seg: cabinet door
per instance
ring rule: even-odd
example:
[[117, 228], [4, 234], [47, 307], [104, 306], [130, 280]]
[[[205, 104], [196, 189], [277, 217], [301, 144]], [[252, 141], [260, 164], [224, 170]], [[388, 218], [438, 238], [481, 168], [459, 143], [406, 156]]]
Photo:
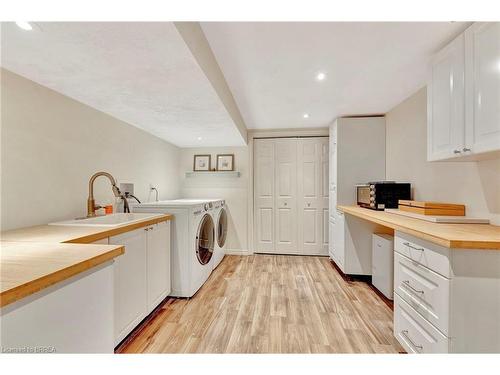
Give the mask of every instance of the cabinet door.
[[270, 139], [257, 139], [254, 144], [254, 162], [255, 180], [254, 191], [255, 241], [256, 252], [275, 252], [275, 234], [274, 230], [275, 226], [275, 147], [274, 140]]
[[329, 220], [328, 211], [328, 198], [329, 194], [328, 177], [328, 161], [329, 157], [328, 148], [328, 138], [308, 138], [298, 140], [298, 165], [297, 186], [298, 226], [299, 252], [305, 254], [328, 255], [328, 224]]
[[148, 313], [152, 311], [170, 292], [170, 222], [167, 221], [156, 224], [148, 228], [147, 235], [147, 287]]
[[146, 275], [146, 232], [145, 227], [116, 236], [109, 238], [110, 244], [121, 244], [125, 246], [125, 253], [121, 256], [117, 257], [115, 261], [114, 273], [115, 295], [114, 301], [115, 305], [115, 344], [119, 343], [146, 315], [147, 300]]
[[500, 150], [500, 23], [475, 23], [465, 32], [466, 44], [466, 77], [467, 111], [466, 152], [479, 153]]
[[329, 255], [332, 260], [336, 260], [335, 239], [335, 219], [331, 217], [330, 216], [329, 223], [329, 241], [328, 245], [329, 251]]
[[428, 161], [450, 158], [461, 155], [464, 145], [465, 130], [464, 67], [465, 54], [464, 49], [464, 36], [462, 34], [435, 56], [432, 64], [430, 78], [428, 86]]
[[345, 222], [344, 213], [340, 212], [341, 211], [336, 211], [335, 225], [334, 232], [334, 239], [333, 239], [335, 246], [334, 245], [335, 255], [335, 261], [340, 269], [344, 271], [345, 246]]
[[275, 214], [276, 232], [276, 251], [279, 253], [298, 253], [297, 244], [297, 139], [275, 139], [275, 182], [276, 210]]

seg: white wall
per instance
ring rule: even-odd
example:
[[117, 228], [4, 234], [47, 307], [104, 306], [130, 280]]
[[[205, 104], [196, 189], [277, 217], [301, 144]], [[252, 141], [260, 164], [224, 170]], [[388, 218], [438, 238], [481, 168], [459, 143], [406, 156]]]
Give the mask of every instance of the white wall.
[[[153, 199], [149, 192], [150, 182], [158, 187], [161, 199], [174, 198], [180, 194], [179, 167], [180, 149], [143, 131], [69, 98], [5, 70], [1, 70], [1, 189], [1, 228], [6, 230], [86, 215], [86, 203], [89, 177], [94, 173], [101, 170], [109, 172], [120, 182], [134, 182], [136, 195], [143, 200]], [[114, 200], [108, 180], [100, 176], [95, 185], [96, 203], [110, 203]]]
[[467, 215], [488, 217], [495, 224], [500, 225], [500, 159], [477, 162], [426, 162], [426, 89], [423, 88], [387, 113], [386, 118], [386, 177], [390, 180], [404, 181], [411, 182], [414, 189], [414, 200], [426, 200], [465, 204]]
[[[220, 198], [225, 199], [227, 204], [229, 221], [227, 243], [227, 248], [230, 252], [239, 253], [245, 253], [248, 249], [248, 180], [249, 176], [248, 153], [248, 147], [224, 147], [222, 148], [189, 148], [181, 150], [180, 173], [180, 178], [182, 182], [181, 192], [181, 196], [187, 198]], [[195, 154], [212, 154], [212, 167], [216, 167], [216, 154], [235, 154], [235, 169], [241, 173], [240, 178], [228, 177], [221, 177], [208, 174], [194, 177], [186, 177], [184, 172], [193, 170], [193, 158]]]

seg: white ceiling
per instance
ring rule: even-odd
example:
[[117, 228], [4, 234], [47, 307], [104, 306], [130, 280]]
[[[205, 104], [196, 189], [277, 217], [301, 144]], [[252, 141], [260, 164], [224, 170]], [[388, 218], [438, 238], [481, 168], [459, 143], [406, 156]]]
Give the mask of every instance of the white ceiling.
[[[236, 23], [218, 22], [201, 24], [248, 128], [299, 128], [327, 126], [337, 116], [385, 113], [425, 84], [428, 65], [431, 56], [466, 27], [467, 23], [338, 23]], [[118, 23], [101, 23], [38, 23], [32, 32], [23, 31], [12, 23], [2, 23], [2, 46], [1, 65], [16, 73], [140, 128], [181, 147], [244, 145], [244, 140], [222, 102], [173, 23]], [[315, 80], [315, 74], [321, 71], [328, 75], [322, 83]], [[308, 119], [303, 118], [304, 112], [310, 115]]]
[[7, 69], [142, 129], [181, 147], [206, 146], [227, 146], [244, 145], [243, 139], [213, 88], [172, 23], [38, 23], [33, 31], [23, 31], [13, 23], [2, 23], [2, 44], [1, 65]]
[[[417, 90], [425, 85], [427, 68], [431, 55], [467, 27], [467, 23], [384, 23], [339, 23], [229, 23], [217, 22], [213, 23], [202, 23], [202, 27], [238, 105], [248, 128], [293, 128], [326, 126], [338, 116], [385, 113]], [[322, 83], [315, 80], [315, 74], [320, 71], [326, 72], [327, 77]], [[303, 118], [304, 113], [310, 113], [308, 120]]]

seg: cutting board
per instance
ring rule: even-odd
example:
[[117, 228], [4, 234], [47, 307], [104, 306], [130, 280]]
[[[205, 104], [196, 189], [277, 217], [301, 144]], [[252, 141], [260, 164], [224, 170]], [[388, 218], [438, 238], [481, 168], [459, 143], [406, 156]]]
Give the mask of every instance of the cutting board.
[[397, 209], [385, 209], [385, 212], [391, 213], [403, 216], [414, 218], [436, 223], [458, 223], [481, 224], [489, 224], [489, 219], [469, 217], [463, 216], [440, 216], [426, 215], [410, 212], [404, 211]]
[[437, 202], [420, 201], [408, 200], [398, 200], [398, 208], [403, 211], [410, 212], [418, 214], [436, 216], [465, 216], [465, 205], [460, 204], [456, 204]]

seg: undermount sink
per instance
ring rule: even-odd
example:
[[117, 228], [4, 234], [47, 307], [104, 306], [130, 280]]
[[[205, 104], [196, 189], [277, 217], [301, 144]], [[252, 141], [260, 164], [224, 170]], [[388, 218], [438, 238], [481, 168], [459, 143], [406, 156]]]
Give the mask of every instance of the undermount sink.
[[137, 213], [116, 213], [103, 216], [99, 216], [87, 218], [76, 219], [64, 221], [49, 223], [49, 225], [70, 226], [94, 226], [115, 227], [132, 223], [160, 216], [162, 214]]

